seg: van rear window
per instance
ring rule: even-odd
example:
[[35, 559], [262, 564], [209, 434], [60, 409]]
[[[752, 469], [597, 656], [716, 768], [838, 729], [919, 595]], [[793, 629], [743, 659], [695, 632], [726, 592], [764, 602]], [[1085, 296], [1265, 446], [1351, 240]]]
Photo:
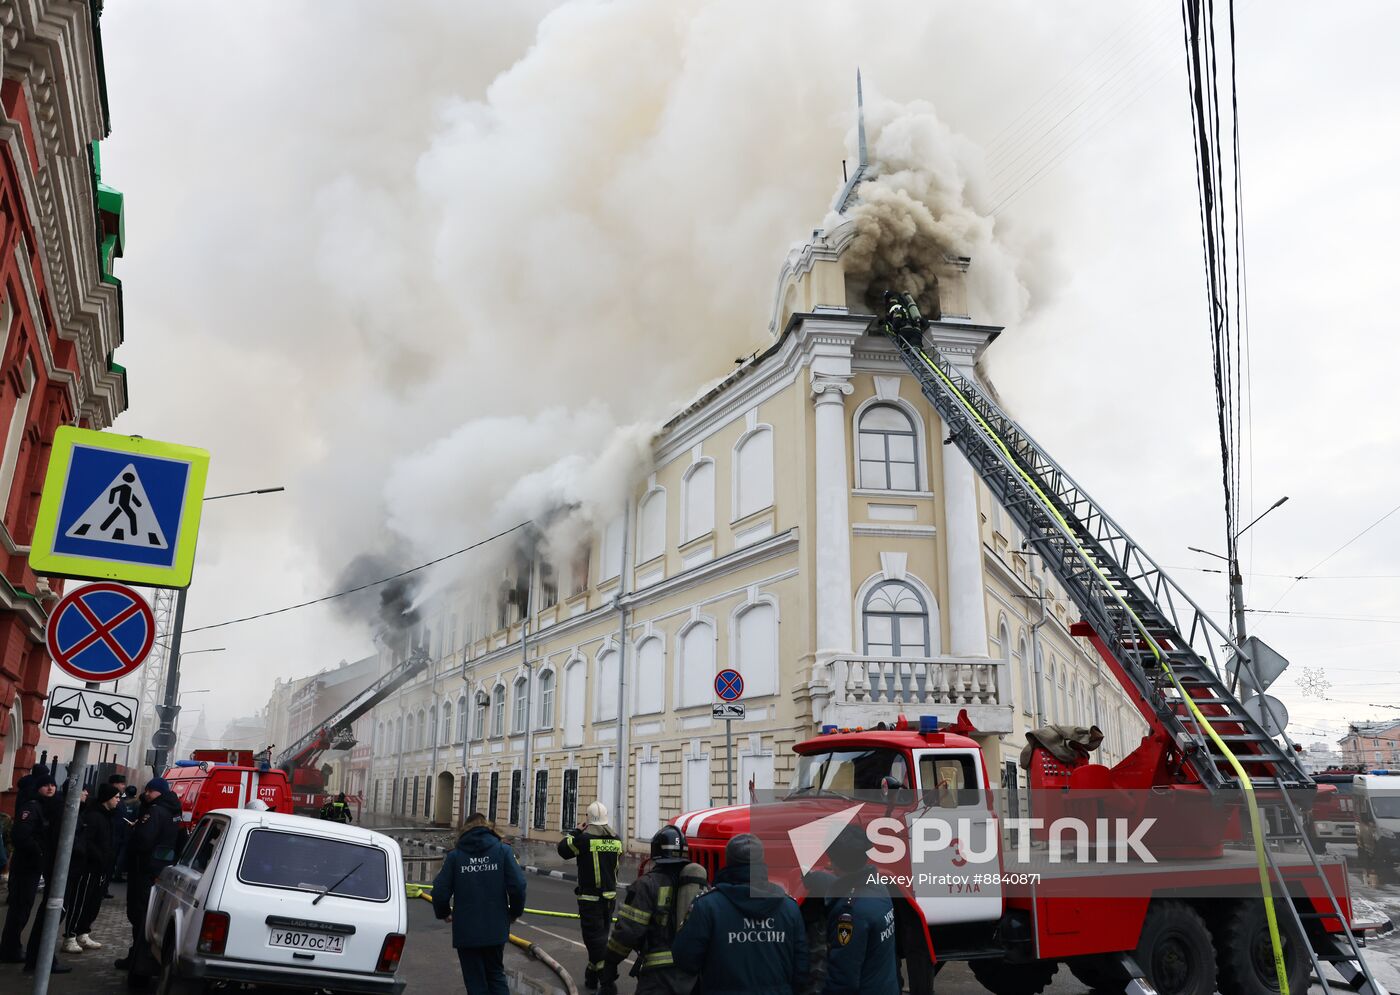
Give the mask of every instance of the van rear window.
[[266, 829], [255, 829], [249, 835], [238, 870], [239, 880], [245, 883], [269, 887], [318, 893], [329, 889], [328, 894], [372, 901], [386, 901], [389, 897], [389, 880], [387, 854], [380, 848], [346, 841]]

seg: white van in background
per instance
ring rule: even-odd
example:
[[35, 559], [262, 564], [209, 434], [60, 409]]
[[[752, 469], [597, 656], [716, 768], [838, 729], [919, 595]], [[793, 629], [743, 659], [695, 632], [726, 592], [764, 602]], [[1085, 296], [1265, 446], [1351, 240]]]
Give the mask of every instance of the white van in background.
[[385, 835], [357, 827], [267, 811], [217, 809], [201, 817], [176, 864], [162, 871], [153, 891], [146, 924], [147, 935], [160, 966], [159, 993], [165, 995], [202, 990], [206, 981], [396, 995], [406, 984], [396, 977], [407, 925], [401, 853], [397, 842]]
[[1364, 862], [1395, 868], [1400, 865], [1400, 771], [1378, 771], [1355, 776], [1353, 798], [1358, 829], [1357, 836], [1358, 856]]

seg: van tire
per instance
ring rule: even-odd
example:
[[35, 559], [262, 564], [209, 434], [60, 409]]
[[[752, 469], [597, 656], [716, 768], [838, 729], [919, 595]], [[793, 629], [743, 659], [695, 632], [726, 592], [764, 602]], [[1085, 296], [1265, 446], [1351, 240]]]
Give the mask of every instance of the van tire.
[[201, 995], [205, 990], [204, 982], [180, 977], [177, 972], [177, 958], [175, 948], [175, 939], [173, 931], [168, 931], [162, 946], [162, 956], [156, 983], [155, 995]]
[[1052, 961], [1035, 961], [1015, 965], [999, 959], [980, 959], [970, 961], [969, 966], [977, 981], [993, 995], [1039, 995], [1051, 982], [1057, 970], [1057, 963]]
[[[1248, 900], [1236, 903], [1218, 926], [1218, 962], [1220, 991], [1226, 995], [1277, 995], [1279, 990], [1263, 900]], [[1283, 951], [1290, 993], [1301, 993], [1307, 990], [1311, 966], [1305, 944], [1286, 909], [1275, 901], [1276, 918], [1284, 947]]]
[[1159, 900], [1150, 905], [1135, 954], [1135, 959], [1159, 995], [1213, 995], [1216, 989], [1216, 954], [1210, 931], [1201, 915], [1186, 903], [1175, 900]]

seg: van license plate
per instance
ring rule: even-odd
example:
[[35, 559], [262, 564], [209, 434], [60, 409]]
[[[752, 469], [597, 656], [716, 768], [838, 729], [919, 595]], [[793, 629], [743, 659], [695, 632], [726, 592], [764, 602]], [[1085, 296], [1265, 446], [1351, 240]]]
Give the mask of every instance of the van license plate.
[[294, 930], [271, 929], [269, 942], [271, 946], [318, 952], [339, 954], [343, 953], [345, 936]]

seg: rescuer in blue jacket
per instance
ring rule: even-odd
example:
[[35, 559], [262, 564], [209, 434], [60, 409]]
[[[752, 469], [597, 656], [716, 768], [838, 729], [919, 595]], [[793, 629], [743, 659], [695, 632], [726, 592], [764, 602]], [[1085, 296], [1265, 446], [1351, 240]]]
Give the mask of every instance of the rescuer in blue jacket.
[[748, 833], [731, 839], [725, 849], [725, 867], [718, 873], [714, 889], [697, 899], [671, 947], [675, 964], [685, 972], [699, 975], [698, 993], [706, 995], [800, 995], [808, 972], [805, 926], [796, 902], [779, 886], [768, 880], [761, 840]]
[[870, 844], [864, 829], [848, 824], [828, 850], [837, 877], [826, 896], [828, 957], [825, 995], [898, 995], [901, 990], [897, 969], [896, 922], [893, 904], [884, 886], [874, 880], [875, 870], [865, 857]]
[[525, 879], [511, 848], [492, 830], [483, 814], [474, 812], [465, 823], [455, 849], [448, 853], [434, 882], [432, 899], [436, 916], [453, 924], [453, 944], [458, 954], [467, 995], [509, 995], [503, 967], [503, 949], [509, 935], [509, 924], [523, 913], [526, 891]]

